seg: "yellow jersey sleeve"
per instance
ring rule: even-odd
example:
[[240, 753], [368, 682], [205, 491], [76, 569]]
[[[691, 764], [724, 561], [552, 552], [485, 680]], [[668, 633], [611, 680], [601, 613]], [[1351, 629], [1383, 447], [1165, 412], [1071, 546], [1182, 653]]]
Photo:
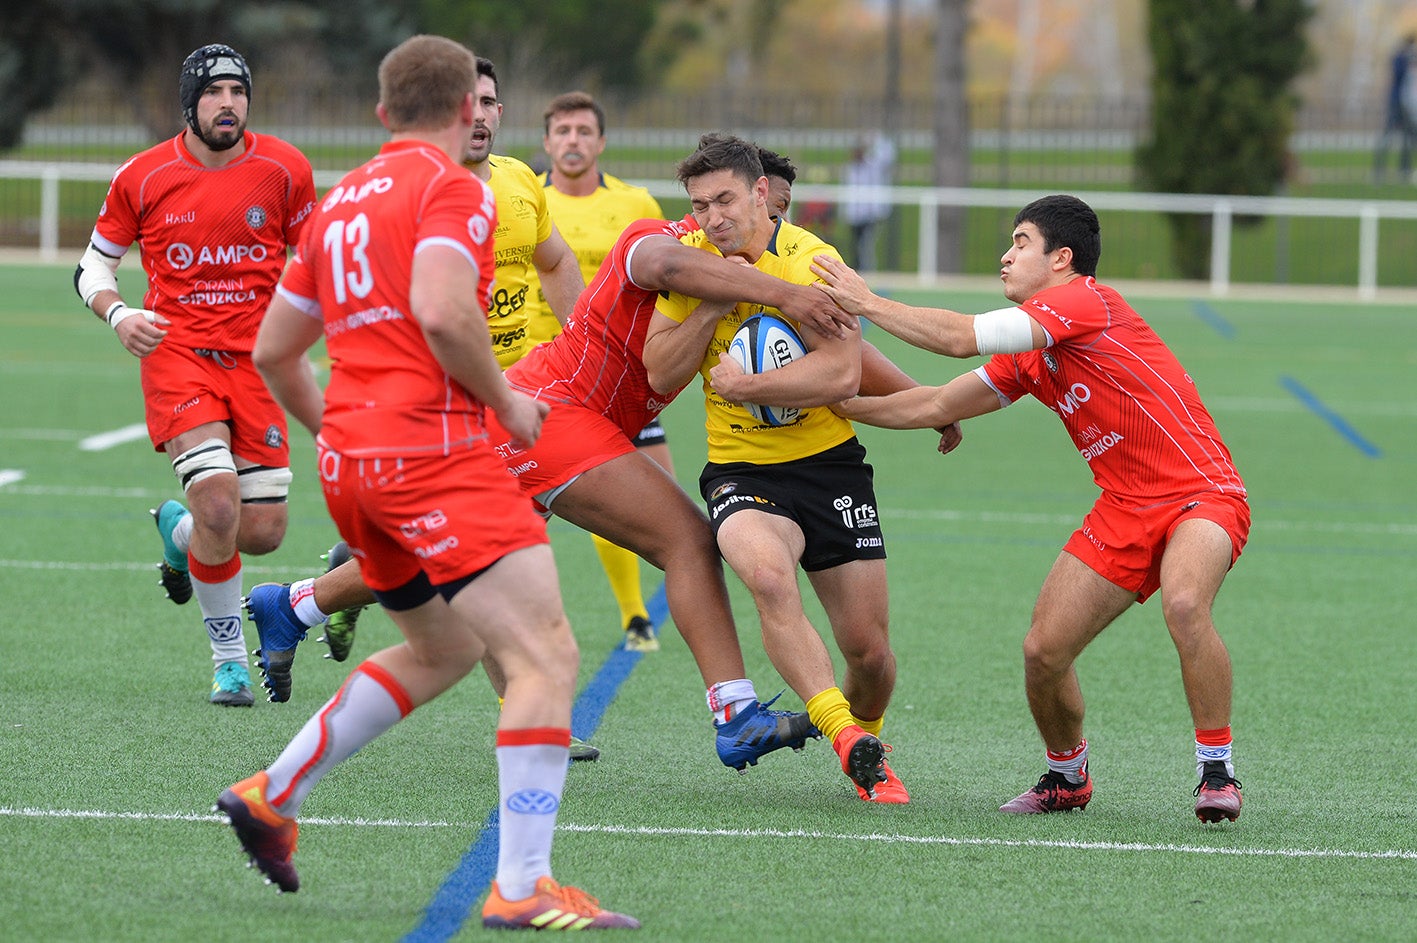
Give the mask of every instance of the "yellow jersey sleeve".
[[492, 299], [488, 314], [493, 349], [502, 368], [509, 366], [531, 349], [528, 339], [529, 304], [535, 282], [533, 255], [538, 245], [550, 237], [552, 222], [540, 181], [528, 165], [513, 158], [493, 154], [488, 158], [491, 174], [488, 182], [496, 198], [497, 226], [494, 235], [495, 270]]

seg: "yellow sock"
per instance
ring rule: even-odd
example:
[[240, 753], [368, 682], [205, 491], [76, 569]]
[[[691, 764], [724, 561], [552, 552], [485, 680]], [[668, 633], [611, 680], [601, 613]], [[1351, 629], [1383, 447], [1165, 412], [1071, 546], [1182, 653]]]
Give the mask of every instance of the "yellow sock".
[[852, 718], [853, 722], [874, 736], [879, 737], [883, 726], [884, 717], [871, 720], [863, 720], [852, 713]]
[[592, 535], [595, 548], [603, 566], [620, 611], [622, 628], [628, 627], [630, 621], [637, 616], [648, 619], [648, 613], [641, 589], [639, 559], [634, 553], [596, 535]]
[[812, 722], [822, 733], [829, 743], [834, 743], [837, 736], [842, 730], [856, 722], [852, 716], [847, 701], [838, 687], [832, 687], [821, 692], [810, 699], [805, 706]]

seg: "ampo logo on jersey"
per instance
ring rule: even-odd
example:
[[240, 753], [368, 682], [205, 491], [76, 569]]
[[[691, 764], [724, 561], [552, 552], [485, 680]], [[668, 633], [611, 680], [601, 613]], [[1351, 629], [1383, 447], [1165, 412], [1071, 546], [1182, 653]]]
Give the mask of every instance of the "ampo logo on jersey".
[[1062, 400], [1057, 401], [1058, 410], [1060, 414], [1070, 416], [1083, 404], [1090, 400], [1091, 396], [1089, 388], [1081, 383], [1075, 383], [1070, 387], [1069, 391]]
[[251, 245], [203, 246], [196, 250], [184, 243], [175, 243], [167, 248], [166, 258], [169, 265], [176, 271], [184, 270], [195, 264], [231, 265], [249, 261], [254, 262], [264, 262], [268, 257], [268, 250], [264, 245], [258, 244]]

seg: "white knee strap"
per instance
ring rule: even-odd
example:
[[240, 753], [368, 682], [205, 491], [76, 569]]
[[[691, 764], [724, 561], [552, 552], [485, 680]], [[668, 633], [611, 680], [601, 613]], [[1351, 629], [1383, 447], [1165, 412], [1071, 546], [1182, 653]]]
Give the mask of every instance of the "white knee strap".
[[246, 503], [283, 503], [287, 500], [289, 487], [294, 477], [289, 468], [281, 468], [261, 466], [255, 466], [238, 471], [241, 502]]
[[236, 468], [233, 456], [228, 445], [221, 439], [213, 437], [186, 451], [172, 461], [173, 470], [185, 492], [196, 483], [217, 474], [236, 474]]

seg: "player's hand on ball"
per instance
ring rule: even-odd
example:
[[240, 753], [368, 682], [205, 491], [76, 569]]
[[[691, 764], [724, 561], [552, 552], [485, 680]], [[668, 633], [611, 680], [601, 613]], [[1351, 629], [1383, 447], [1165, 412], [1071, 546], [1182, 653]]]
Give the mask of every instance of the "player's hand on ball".
[[719, 363], [711, 369], [709, 374], [711, 385], [718, 394], [731, 403], [738, 404], [742, 403], [743, 380], [747, 375], [737, 361], [726, 352], [720, 352]]

